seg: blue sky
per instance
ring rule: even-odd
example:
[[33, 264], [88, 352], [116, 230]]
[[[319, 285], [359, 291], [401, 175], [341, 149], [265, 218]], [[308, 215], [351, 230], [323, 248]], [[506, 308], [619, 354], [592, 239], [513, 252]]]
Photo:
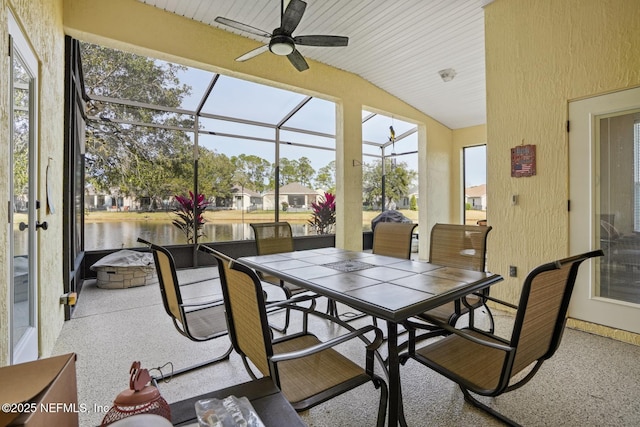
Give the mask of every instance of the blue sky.
[[[221, 76], [203, 108], [204, 112], [259, 122], [276, 124], [304, 99], [305, 95], [225, 76]], [[284, 124], [287, 126], [331, 134], [335, 134], [335, 105], [330, 101], [314, 98]], [[275, 154], [275, 144], [236, 138], [205, 136], [200, 134], [199, 144], [230, 156], [249, 153], [258, 155], [272, 162]], [[389, 126], [393, 126], [397, 136], [414, 129], [416, 125], [383, 115], [377, 115], [363, 124], [363, 140], [382, 143], [389, 140]], [[207, 129], [219, 133], [246, 135], [257, 138], [275, 139], [274, 129], [244, 124], [207, 119], [200, 124]], [[181, 72], [179, 76], [184, 83], [192, 86], [192, 95], [183, 99], [182, 108], [195, 110], [214, 74], [210, 72], [188, 67], [187, 72]], [[485, 145], [465, 150], [466, 186], [485, 184], [486, 180], [486, 154]], [[280, 156], [295, 159], [305, 156], [309, 158], [316, 171], [333, 160], [335, 155], [333, 151], [281, 144]], [[282, 131], [280, 140], [320, 147], [334, 147], [335, 142], [331, 139], [294, 132]], [[387, 148], [385, 154], [417, 151], [417, 132]], [[409, 169], [418, 170], [417, 153], [398, 157], [398, 161], [407, 163]], [[381, 149], [364, 144], [362, 153], [379, 155]], [[371, 162], [376, 158], [364, 156], [364, 162]], [[369, 112], [363, 112], [363, 117], [367, 116]]]

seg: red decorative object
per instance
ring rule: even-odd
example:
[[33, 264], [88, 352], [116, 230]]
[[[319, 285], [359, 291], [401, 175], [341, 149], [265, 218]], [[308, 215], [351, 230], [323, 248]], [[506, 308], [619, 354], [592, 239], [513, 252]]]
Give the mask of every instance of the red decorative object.
[[516, 178], [521, 177], [528, 177], [536, 175], [536, 145], [522, 145], [511, 148], [511, 176]]
[[129, 389], [123, 391], [117, 396], [111, 409], [108, 411], [103, 420], [101, 426], [106, 426], [124, 418], [139, 414], [154, 414], [159, 415], [171, 421], [171, 416], [169, 404], [161, 396], [157, 388], [148, 384], [152, 378], [146, 369], [141, 369], [141, 365], [139, 361], [134, 361], [130, 369], [130, 378]]

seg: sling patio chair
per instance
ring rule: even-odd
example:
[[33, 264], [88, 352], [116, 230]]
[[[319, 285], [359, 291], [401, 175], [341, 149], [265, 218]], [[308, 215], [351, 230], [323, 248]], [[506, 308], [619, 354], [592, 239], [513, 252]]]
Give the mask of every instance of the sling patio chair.
[[[373, 233], [373, 242], [372, 253], [379, 255], [388, 256], [396, 258], [411, 259], [411, 250], [413, 233], [418, 224], [406, 222], [380, 222], [375, 225]], [[375, 317], [372, 321], [377, 325]]]
[[[387, 385], [383, 379], [374, 373], [374, 359], [382, 341], [382, 332], [372, 325], [356, 329], [328, 315], [300, 305], [300, 301], [314, 298], [309, 295], [300, 295], [287, 302], [278, 301], [278, 305], [287, 304], [291, 310], [299, 310], [305, 314], [301, 331], [274, 339], [267, 320], [267, 311], [269, 306], [265, 304], [261, 282], [255, 271], [208, 247], [199, 248], [214, 256], [219, 268], [231, 340], [236, 351], [240, 355], [250, 376], [256, 379], [248, 361], [264, 376], [270, 376], [296, 410], [303, 411], [371, 381], [381, 391], [377, 419], [377, 426], [384, 426], [388, 394]], [[314, 315], [338, 324], [346, 329], [346, 333], [323, 342], [307, 330], [307, 315]], [[361, 339], [366, 345], [364, 368], [340, 353], [333, 347], [354, 339]], [[368, 340], [365, 334], [374, 333], [374, 340]]]
[[506, 306], [517, 309], [510, 339], [505, 339], [494, 334], [471, 327], [458, 330], [447, 323], [439, 323], [437, 319], [428, 320], [447, 331], [449, 335], [419, 349], [415, 346], [416, 329], [423, 326], [407, 320], [405, 325], [409, 331], [409, 351], [401, 356], [401, 363], [405, 363], [410, 358], [430, 368], [458, 384], [464, 395], [465, 400], [509, 425], [519, 424], [480, 401], [470, 393], [486, 396], [497, 396], [519, 388], [532, 379], [544, 361], [553, 356], [561, 341], [566, 321], [567, 311], [579, 267], [584, 260], [605, 255], [601, 249], [537, 266], [525, 279], [518, 306], [503, 302]]
[[[180, 285], [177, 276], [174, 258], [166, 248], [154, 244], [138, 237], [137, 241], [148, 246], [152, 251], [164, 308], [166, 312], [171, 318], [175, 327], [180, 334], [193, 341], [199, 342], [206, 341], [228, 335], [228, 331], [226, 322], [224, 302], [221, 298], [204, 302], [186, 303], [183, 300]], [[228, 349], [220, 356], [204, 362], [185, 368], [173, 371], [171, 375], [175, 376], [195, 370], [228, 359], [233, 348], [230, 344]], [[154, 377], [153, 380], [157, 382], [160, 378]]]
[[[488, 233], [492, 230], [492, 226], [485, 226], [437, 223], [431, 228], [429, 262], [437, 265], [479, 271], [485, 271], [486, 255], [486, 246]], [[473, 328], [475, 310], [481, 308], [485, 310], [489, 319], [488, 331], [493, 333], [494, 327], [493, 315], [486, 304], [490, 289], [486, 289], [478, 295], [473, 294], [435, 308], [417, 317], [423, 319], [434, 318], [441, 323], [447, 323], [452, 326], [466, 313], [469, 317], [469, 323]], [[420, 338], [425, 339], [445, 332], [435, 327], [432, 333], [426, 333]]]
[[[288, 222], [270, 222], [268, 223], [251, 223], [250, 225], [254, 232], [257, 254], [260, 255], [268, 255], [294, 251], [294, 245], [291, 226]], [[285, 300], [291, 299], [294, 296], [308, 291], [292, 284], [281, 280], [273, 276], [258, 272], [260, 279], [266, 282], [279, 286], [285, 294]], [[279, 332], [286, 333], [290, 320], [290, 311], [286, 310], [284, 327], [280, 329], [272, 325], [271, 327]]]
[[412, 223], [380, 222], [375, 226], [373, 234], [373, 245], [372, 252], [375, 254], [406, 259], [411, 259], [411, 248], [413, 232], [417, 224]]

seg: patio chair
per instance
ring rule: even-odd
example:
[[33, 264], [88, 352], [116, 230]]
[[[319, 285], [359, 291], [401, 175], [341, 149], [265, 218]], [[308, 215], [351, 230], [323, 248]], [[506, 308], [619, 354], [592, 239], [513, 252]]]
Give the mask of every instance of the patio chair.
[[[485, 271], [486, 255], [486, 243], [488, 233], [492, 230], [492, 226], [485, 226], [436, 223], [431, 230], [429, 262], [442, 266], [481, 271]], [[486, 303], [489, 292], [488, 288], [478, 295], [470, 295], [466, 297], [435, 308], [417, 317], [424, 319], [429, 318], [435, 318], [441, 323], [447, 323], [454, 326], [460, 317], [467, 313], [469, 317], [469, 324], [474, 327], [474, 311], [479, 308], [484, 307], [489, 317], [489, 332], [493, 332], [494, 328], [493, 316]], [[433, 334], [424, 334], [423, 338], [442, 334], [436, 327]]]
[[505, 339], [494, 334], [473, 328], [457, 329], [446, 323], [438, 323], [437, 319], [430, 319], [433, 323], [446, 330], [450, 335], [419, 349], [415, 347], [416, 328], [423, 326], [412, 322], [405, 322], [409, 332], [409, 352], [401, 356], [401, 362], [405, 363], [410, 358], [434, 370], [458, 384], [468, 402], [510, 425], [517, 425], [514, 421], [475, 398], [471, 393], [487, 396], [496, 396], [517, 389], [525, 384], [536, 374], [543, 362], [553, 356], [559, 346], [565, 325], [568, 306], [579, 267], [586, 259], [605, 255], [601, 249], [538, 266], [529, 273], [524, 282], [518, 306], [503, 302], [502, 304], [517, 309], [510, 339]]
[[[296, 410], [303, 411], [371, 381], [381, 392], [378, 410], [377, 426], [384, 426], [388, 393], [385, 381], [374, 373], [374, 359], [376, 351], [382, 343], [382, 332], [371, 324], [357, 330], [327, 314], [296, 304], [304, 300], [313, 300], [313, 296], [301, 295], [288, 302], [277, 302], [278, 305], [287, 304], [291, 310], [300, 310], [306, 315], [318, 316], [336, 323], [345, 328], [348, 332], [324, 342], [308, 331], [306, 320], [302, 322], [302, 328], [300, 332], [274, 339], [267, 320], [267, 309], [260, 280], [253, 270], [210, 248], [201, 248], [215, 257], [217, 261], [222, 285], [231, 340], [236, 351], [241, 356], [250, 375], [256, 379], [249, 365], [249, 360], [263, 376], [270, 376]], [[355, 338], [362, 340], [366, 345], [364, 368], [332, 348]], [[368, 333], [376, 334], [372, 342], [365, 337]]]
[[[291, 225], [287, 222], [271, 222], [269, 223], [251, 223], [250, 225], [254, 232], [257, 252], [258, 255], [268, 255], [293, 251], [294, 247]], [[285, 294], [285, 299], [289, 299], [293, 296], [308, 291], [290, 283], [282, 281], [276, 277], [260, 272], [258, 272], [260, 279], [266, 282], [279, 286]], [[286, 333], [290, 320], [290, 311], [286, 310], [284, 327], [280, 329], [272, 325], [271, 327], [282, 333]]]
[[[228, 335], [225, 313], [224, 301], [220, 299], [205, 302], [187, 303], [183, 302], [180, 285], [177, 277], [175, 263], [172, 255], [166, 248], [154, 244], [138, 237], [137, 241], [146, 245], [152, 250], [158, 278], [164, 309], [171, 318], [176, 329], [180, 334], [193, 341], [199, 342], [206, 341]], [[230, 343], [228, 349], [220, 356], [192, 366], [174, 371], [171, 376], [176, 376], [188, 372], [228, 359], [233, 347]], [[154, 382], [161, 378], [154, 377]]]
[[[414, 223], [388, 222], [380, 222], [375, 225], [373, 236], [373, 242], [372, 253], [376, 254], [398, 258], [407, 259], [411, 259], [411, 251], [413, 232], [418, 225]], [[377, 327], [377, 319], [374, 317], [373, 322]], [[355, 318], [361, 317], [357, 315]]]
[[373, 245], [372, 252], [376, 254], [405, 259], [410, 259], [411, 255], [411, 249], [413, 232], [417, 224], [413, 223], [379, 222], [374, 229], [373, 238]]

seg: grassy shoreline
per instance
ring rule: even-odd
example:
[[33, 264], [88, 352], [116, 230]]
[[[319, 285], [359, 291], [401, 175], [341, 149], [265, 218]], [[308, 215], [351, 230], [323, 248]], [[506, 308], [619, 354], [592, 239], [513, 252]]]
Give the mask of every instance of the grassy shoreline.
[[[147, 221], [164, 222], [171, 221], [176, 217], [171, 211], [151, 212], [143, 212], [123, 211], [119, 212], [107, 211], [93, 211], [85, 214], [85, 222], [130, 221]], [[273, 220], [274, 216], [274, 211], [264, 211], [244, 212], [237, 210], [223, 210], [219, 211], [205, 211], [204, 215], [206, 222], [224, 222], [239, 223], [243, 222], [247, 223]], [[298, 223], [303, 223], [311, 218], [311, 212], [280, 212], [280, 220]], [[486, 212], [470, 210], [466, 213], [467, 221], [475, 223], [478, 219], [482, 219], [486, 218]], [[363, 211], [363, 223], [368, 223], [380, 213], [379, 211]], [[418, 221], [418, 212], [409, 210], [399, 210], [402, 214], [416, 222]]]

